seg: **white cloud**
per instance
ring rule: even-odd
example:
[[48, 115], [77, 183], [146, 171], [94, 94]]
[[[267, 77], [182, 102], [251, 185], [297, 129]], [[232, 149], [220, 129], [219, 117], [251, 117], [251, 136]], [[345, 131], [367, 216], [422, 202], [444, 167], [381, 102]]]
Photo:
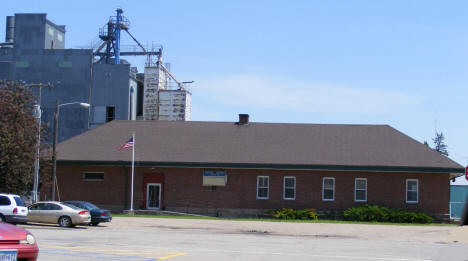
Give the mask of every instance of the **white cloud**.
[[287, 80], [271, 77], [264, 77], [248, 75], [229, 75], [211, 79], [199, 80], [194, 93], [213, 104], [236, 107], [246, 107], [264, 109], [271, 109], [285, 111], [338, 113], [377, 114], [390, 113], [403, 110], [409, 106], [413, 106], [422, 103], [422, 99], [405, 92], [374, 89], [357, 88], [346, 86], [340, 86], [328, 84], [309, 83]]

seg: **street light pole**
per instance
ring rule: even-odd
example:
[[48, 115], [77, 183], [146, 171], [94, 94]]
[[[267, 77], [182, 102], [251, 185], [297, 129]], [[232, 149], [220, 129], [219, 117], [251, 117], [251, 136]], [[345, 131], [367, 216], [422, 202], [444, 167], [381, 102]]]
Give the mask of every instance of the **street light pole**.
[[56, 178], [56, 148], [58, 137], [58, 126], [59, 112], [59, 108], [62, 106], [74, 104], [81, 104], [79, 105], [85, 108], [89, 108], [90, 106], [88, 103], [74, 102], [67, 103], [59, 105], [59, 100], [56, 100], [56, 107], [54, 115], [54, 122], [53, 141], [52, 160], [53, 162], [51, 178], [52, 183], [51, 188], [51, 200], [53, 201], [55, 200]]

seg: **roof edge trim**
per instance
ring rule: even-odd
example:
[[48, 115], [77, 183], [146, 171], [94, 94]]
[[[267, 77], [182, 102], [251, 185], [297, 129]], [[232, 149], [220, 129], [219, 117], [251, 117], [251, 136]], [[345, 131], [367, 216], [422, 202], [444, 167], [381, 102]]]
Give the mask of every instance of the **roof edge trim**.
[[[403, 167], [381, 166], [352, 166], [330, 165], [303, 165], [281, 164], [263, 164], [241, 163], [209, 163], [187, 162], [142, 162], [135, 162], [135, 166], [146, 167], [172, 167], [195, 168], [218, 168], [241, 169], [272, 169], [295, 170], [318, 170], [341, 171], [359, 171], [382, 172], [415, 172], [438, 173], [464, 173], [464, 168], [447, 168], [425, 167]], [[56, 164], [63, 166], [77, 165], [110, 166], [131, 166], [131, 161], [85, 161], [63, 160], [59, 160]]]

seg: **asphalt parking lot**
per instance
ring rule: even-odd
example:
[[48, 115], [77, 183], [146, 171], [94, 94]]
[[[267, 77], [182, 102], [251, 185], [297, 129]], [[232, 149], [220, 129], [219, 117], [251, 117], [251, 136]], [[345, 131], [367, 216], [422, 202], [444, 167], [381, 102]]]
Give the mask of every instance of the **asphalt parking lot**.
[[453, 226], [412, 226], [306, 223], [293, 223], [181, 219], [151, 218], [133, 218], [115, 217], [111, 223], [103, 223], [97, 227], [79, 226], [75, 228], [63, 228], [52, 225], [39, 225], [33, 224], [21, 225], [36, 236], [40, 249], [39, 260], [146, 260], [172, 260], [176, 261], [195, 260], [370, 260], [392, 261], [468, 260], [468, 228]]

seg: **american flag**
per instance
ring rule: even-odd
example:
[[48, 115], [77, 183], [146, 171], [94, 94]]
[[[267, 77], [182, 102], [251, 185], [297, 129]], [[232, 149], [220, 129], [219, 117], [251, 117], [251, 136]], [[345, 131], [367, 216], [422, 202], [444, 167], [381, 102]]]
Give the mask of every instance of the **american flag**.
[[134, 143], [133, 138], [132, 136], [129, 140], [122, 145], [120, 147], [118, 150], [119, 151], [123, 149], [130, 148], [132, 148]]

